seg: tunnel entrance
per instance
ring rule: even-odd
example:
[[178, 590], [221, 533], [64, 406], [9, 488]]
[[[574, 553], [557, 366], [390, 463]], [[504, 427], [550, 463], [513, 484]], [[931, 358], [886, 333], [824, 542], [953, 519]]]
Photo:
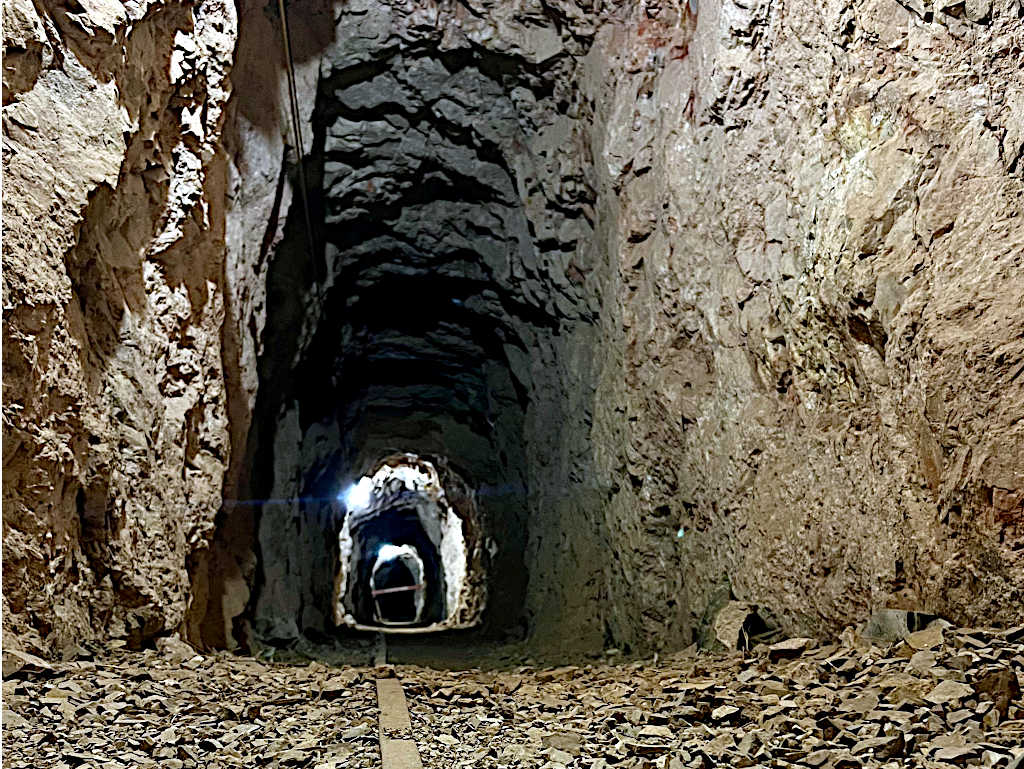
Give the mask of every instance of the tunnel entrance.
[[[282, 646], [304, 639], [332, 639], [366, 628], [419, 633], [442, 626], [489, 639], [524, 639], [540, 617], [559, 634], [563, 614], [585, 617], [590, 644], [602, 643], [590, 599], [600, 593], [599, 561], [590, 556], [598, 490], [568, 491], [593, 482], [588, 445], [593, 419], [591, 399], [601, 362], [589, 355], [599, 335], [597, 285], [586, 277], [596, 260], [592, 187], [567, 147], [577, 141], [562, 84], [569, 59], [554, 67], [502, 46], [451, 43], [431, 33], [391, 42], [353, 30], [392, 28], [388, 4], [369, 4], [340, 18], [332, 41], [314, 54], [319, 58], [308, 148], [286, 154], [278, 195], [306, 179], [312, 232], [307, 234], [298, 194], [280, 200], [280, 219], [269, 222], [259, 255], [266, 267], [265, 325], [255, 329], [258, 382], [249, 383], [254, 405], [245, 450], [231, 458], [236, 469], [211, 551], [196, 568], [195, 633], [215, 646], [248, 640]], [[435, 517], [416, 494], [371, 500], [371, 508], [354, 515], [338, 497], [340, 478], [355, 486], [398, 450], [432, 461], [465, 541], [465, 556], [448, 554], [450, 538], [431, 531]]]
[[473, 493], [467, 494], [468, 485], [451, 469], [444, 473], [451, 488], [460, 490], [457, 506], [450, 503], [441, 475], [433, 462], [411, 453], [398, 453], [379, 460], [372, 472], [362, 477], [338, 496], [344, 511], [339, 533], [334, 618], [337, 625], [360, 629], [422, 631], [477, 627], [486, 604], [486, 570], [484, 536]]
[[[409, 545], [398, 547], [389, 544], [381, 546], [369, 580], [375, 610], [374, 619], [379, 625], [414, 625], [421, 621], [425, 602], [423, 594], [428, 585], [432, 585], [434, 580], [429, 580], [417, 549]], [[432, 569], [430, 576], [439, 579], [441, 574], [437, 569]]]

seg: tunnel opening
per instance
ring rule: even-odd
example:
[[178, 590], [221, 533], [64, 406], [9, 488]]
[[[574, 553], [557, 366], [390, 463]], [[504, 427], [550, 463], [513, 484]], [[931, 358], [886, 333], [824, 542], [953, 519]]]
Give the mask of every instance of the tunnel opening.
[[[386, 631], [398, 628], [432, 631], [478, 626], [486, 601], [486, 556], [483, 530], [472, 493], [463, 493], [457, 508], [449, 503], [442, 478], [432, 461], [409, 453], [399, 453], [379, 461], [373, 472], [362, 477], [338, 497], [345, 509], [338, 537], [338, 565], [334, 616], [337, 626]], [[469, 486], [450, 469], [444, 475], [452, 489], [466, 490]]]
[[[256, 403], [235, 491], [246, 504], [225, 505], [209, 561], [210, 598], [193, 610], [202, 636], [233, 642], [287, 644], [301, 638], [338, 638], [365, 628], [410, 631], [454, 629], [482, 638], [521, 639], [543, 621], [557, 628], [560, 602], [590, 616], [574, 586], [583, 583], [596, 595], [598, 563], [575, 544], [595, 533], [594, 489], [577, 495], [569, 487], [592, 477], [586, 443], [596, 361], [586, 357], [596, 340], [596, 295], [583, 277], [593, 256], [592, 193], [566, 149], [572, 129], [559, 77], [573, 64], [568, 57], [546, 64], [473, 42], [451, 46], [438, 28], [402, 32], [394, 45], [359, 31], [390, 24], [388, 7], [369, 4], [355, 15], [340, 14], [332, 41], [321, 50], [311, 121], [312, 142], [303, 155], [315, 246], [312, 254], [298, 201], [289, 207], [278, 235], [268, 234], [266, 321], [259, 336]], [[466, 538], [466, 586], [457, 589], [451, 565], [412, 498], [374, 505], [373, 516], [352, 515], [336, 496], [396, 453], [431, 459]], [[282, 172], [294, 186], [294, 164]], [[416, 588], [375, 595], [375, 589]]]
[[423, 604], [422, 593], [433, 581], [428, 577], [440, 577], [436, 566], [429, 574], [425, 573], [424, 564], [416, 549], [408, 545], [399, 547], [384, 544], [380, 549], [369, 579], [375, 609], [373, 620], [381, 626], [414, 625], [423, 619]]

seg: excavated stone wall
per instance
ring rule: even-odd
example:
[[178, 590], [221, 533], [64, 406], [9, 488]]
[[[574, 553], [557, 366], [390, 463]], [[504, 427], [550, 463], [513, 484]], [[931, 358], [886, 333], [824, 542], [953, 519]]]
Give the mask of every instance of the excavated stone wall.
[[4, 413], [3, 506], [4, 643], [54, 651], [103, 636], [135, 643], [180, 624], [189, 594], [188, 556], [211, 535], [230, 449], [219, 334], [224, 317], [224, 158], [218, 144], [236, 35], [235, 7], [228, 1], [204, 0], [196, 3], [90, 2], [63, 4], [16, 0], [4, 3], [3, 409]]
[[[257, 572], [256, 517], [252, 504], [253, 453], [249, 446], [257, 440], [258, 428], [252, 424], [259, 387], [259, 359], [263, 352], [271, 263], [285, 241], [286, 226], [296, 198], [296, 150], [289, 119], [286, 73], [278, 15], [259, 0], [238, 0], [239, 28], [232, 78], [235, 85], [227, 110], [223, 139], [227, 168], [224, 239], [227, 255], [224, 275], [227, 312], [222, 332], [224, 373], [228, 394], [231, 459], [225, 475], [222, 506], [213, 540], [193, 556], [192, 598], [185, 622], [185, 634], [193, 643], [212, 648], [234, 647], [244, 635], [238, 621], [249, 605]], [[291, 13], [291, 42], [304, 143], [304, 153], [311, 147], [311, 119], [321, 54], [333, 37], [331, 4], [325, 0], [302, 0]], [[277, 289], [286, 295], [293, 292], [290, 279]]]
[[884, 605], [922, 608], [960, 622], [1021, 620], [1024, 543], [1024, 348], [1022, 176], [1024, 23], [1019, 2], [702, 2], [689, 7], [692, 33], [675, 48], [654, 19], [602, 30], [586, 64], [593, 107], [591, 156], [600, 200], [610, 200], [619, 226], [605, 246], [612, 261], [602, 317], [608, 363], [597, 398], [593, 444], [605, 479], [622, 487], [604, 511], [609, 541], [620, 557], [607, 572], [613, 634], [645, 647], [687, 637], [728, 595], [763, 606], [791, 631], [829, 634]]
[[[140, 638], [182, 626], [197, 643], [233, 645], [246, 616], [262, 616], [269, 636], [324, 624], [313, 585], [333, 538], [292, 502], [260, 515], [245, 500], [308, 496], [396, 448], [446, 455], [485, 491], [480, 502], [519, 539], [528, 585], [511, 587], [537, 643], [592, 647], [608, 642], [644, 649], [688, 644], [725, 599], [748, 600], [789, 630], [828, 635], [883, 604], [919, 608], [963, 622], [1021, 620], [1024, 478], [1024, 306], [1021, 301], [1024, 17], [1018, 0], [789, 2], [702, 0], [681, 4], [313, 2], [292, 3], [298, 81], [320, 248], [309, 255], [293, 195], [295, 157], [286, 152], [284, 80], [274, 13], [261, 3], [241, 2], [237, 49], [233, 7], [209, 0], [189, 6], [96, 3], [74, 8], [15, 2], [4, 6], [4, 632], [24, 645], [53, 650], [93, 636]], [[400, 278], [458, 300], [467, 313], [444, 333], [419, 337], [358, 308], [382, 284], [405, 301], [416, 294]], [[392, 372], [401, 358], [433, 385], [411, 395], [409, 377], [359, 385], [360, 366]], [[323, 286], [312, 285], [318, 258], [328, 269]]]

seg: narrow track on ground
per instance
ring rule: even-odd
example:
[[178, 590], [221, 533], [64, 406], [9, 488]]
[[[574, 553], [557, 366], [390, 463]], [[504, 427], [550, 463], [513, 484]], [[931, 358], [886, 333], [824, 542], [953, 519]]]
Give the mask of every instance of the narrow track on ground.
[[379, 714], [379, 735], [382, 769], [422, 769], [422, 765], [413, 735], [409, 711], [401, 682], [396, 678], [382, 678], [376, 680]]

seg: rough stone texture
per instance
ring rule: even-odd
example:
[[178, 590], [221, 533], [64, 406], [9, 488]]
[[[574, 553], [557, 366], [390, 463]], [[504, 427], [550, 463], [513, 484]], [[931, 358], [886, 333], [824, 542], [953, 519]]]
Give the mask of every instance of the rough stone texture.
[[[561, 665], [557, 667], [465, 664], [454, 651], [438, 650], [425, 668], [403, 663], [396, 668], [409, 702], [412, 729], [425, 767], [574, 767], [638, 769], [752, 766], [871, 769], [905, 767], [1014, 766], [1024, 759], [1020, 736], [1022, 719], [1016, 671], [1022, 644], [1002, 634], [973, 629], [949, 631], [922, 660], [906, 643], [873, 647], [847, 633], [840, 643], [807, 648], [789, 658], [775, 658], [764, 645], [748, 654], [696, 654], [693, 648], [644, 661]], [[1002, 694], [993, 696], [988, 687], [999, 687]]]
[[366, 658], [342, 667], [299, 659], [264, 661], [225, 654], [199, 655], [185, 644], [161, 642], [156, 649], [48, 664], [40, 660], [12, 664], [5, 652], [3, 732], [6, 766], [16, 769], [58, 765], [136, 767], [182, 766], [363, 768], [395, 766], [381, 756], [391, 738], [417, 749], [427, 769], [493, 767], [563, 769], [698, 769], [711, 766], [875, 769], [977, 767], [1012, 769], [1024, 762], [1024, 714], [1019, 679], [1023, 649], [1020, 626], [1009, 633], [948, 627], [925, 652], [903, 642], [875, 646], [847, 632], [839, 644], [806, 645], [792, 657], [776, 658], [763, 644], [748, 653], [698, 654], [693, 648], [643, 661], [589, 658], [525, 660], [519, 648], [435, 643], [425, 666], [419, 660], [427, 649], [398, 649], [397, 664], [369, 668]]
[[[696, 626], [716, 593], [767, 606], [793, 632], [829, 633], [885, 604], [929, 610], [959, 621], [1020, 619], [1024, 480], [1024, 321], [1020, 286], [1023, 252], [1021, 5], [995, 2], [982, 14], [954, 6], [871, 0], [839, 3], [702, 2], [681, 47], [672, 50], [640, 25], [604, 28], [590, 54], [594, 125], [591, 149], [602, 200], [614, 195], [617, 224], [602, 319], [609, 361], [596, 402], [594, 445], [607, 481], [630, 478], [605, 511], [609, 539], [623, 555], [608, 573], [615, 636], [655, 646]], [[687, 610], [677, 620], [667, 609], [674, 601]]]
[[99, 635], [137, 642], [180, 623], [188, 596], [187, 557], [212, 531], [229, 450], [219, 336], [223, 315], [223, 160], [217, 149], [236, 29], [234, 5], [217, 0], [186, 4], [92, 2], [64, 5], [18, 1], [4, 4], [4, 299], [3, 642], [52, 652]]
[[156, 650], [109, 653], [99, 658], [58, 662], [41, 676], [22, 669], [4, 680], [3, 734], [7, 767], [61, 766], [174, 767], [222, 766], [227, 767], [265, 766], [278, 768], [303, 763], [329, 768], [378, 769], [381, 765], [376, 739], [377, 716], [373, 670], [349, 668], [344, 671], [318, 663], [286, 666], [228, 654], [203, 656], [176, 638], [158, 640]]
[[[880, 0], [594, 4], [580, 2], [295, 2], [293, 28], [317, 241], [311, 255], [292, 193], [296, 157], [286, 152], [283, 77], [272, 11], [244, 2], [224, 151], [216, 143], [234, 25], [226, 5], [156, 6], [87, 3], [77, 13], [15, 1], [5, 6], [5, 578], [5, 627], [35, 647], [60, 646], [82, 633], [139, 637], [180, 623], [192, 571], [188, 636], [211, 646], [231, 645], [249, 614], [259, 635], [286, 639], [327, 626], [335, 522], [321, 499], [394, 449], [445, 455], [477, 488], [499, 552], [490, 592], [506, 625], [523, 616], [538, 643], [595, 646], [612, 640], [639, 649], [688, 643], [730, 599], [750, 604], [794, 634], [830, 634], [888, 604], [965, 622], [1020, 619], [1024, 488], [1024, 312], [1019, 285], [1024, 249], [1022, 10], [1018, 0], [948, 4]], [[207, 552], [223, 476], [225, 504]]]

